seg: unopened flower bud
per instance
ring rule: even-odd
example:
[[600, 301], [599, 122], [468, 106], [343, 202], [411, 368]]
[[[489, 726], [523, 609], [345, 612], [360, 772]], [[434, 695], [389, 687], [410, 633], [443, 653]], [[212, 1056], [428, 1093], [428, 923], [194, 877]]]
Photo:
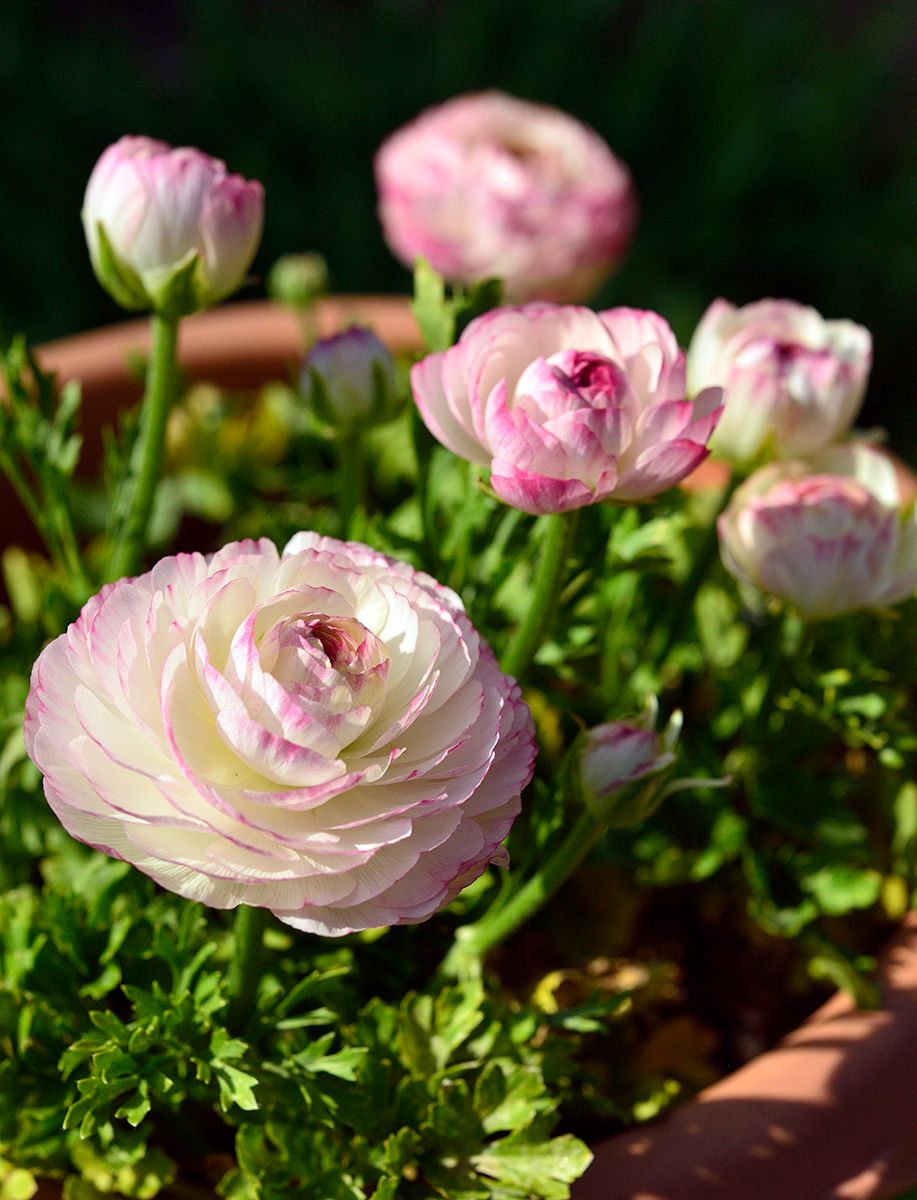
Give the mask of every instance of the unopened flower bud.
[[763, 456], [782, 459], [815, 454], [846, 433], [860, 410], [871, 364], [872, 342], [868, 330], [848, 320], [825, 320], [816, 310], [790, 300], [764, 300], [738, 308], [720, 298], [711, 304], [694, 333], [687, 359], [689, 393], [715, 385], [726, 389], [725, 411], [709, 443], [713, 456], [743, 467]]
[[328, 269], [325, 259], [317, 253], [286, 254], [275, 262], [268, 275], [267, 284], [268, 295], [276, 302], [298, 311], [306, 310], [321, 296], [326, 292], [328, 284]]
[[574, 769], [579, 793], [585, 805], [611, 827], [623, 828], [638, 823], [650, 815], [662, 800], [668, 771], [675, 761], [674, 749], [681, 731], [682, 715], [676, 710], [661, 735], [655, 731], [655, 725], [658, 708], [655, 698], [651, 698], [642, 716], [629, 721], [611, 721], [595, 727], [582, 734], [574, 751]]
[[315, 413], [321, 420], [342, 431], [352, 431], [358, 428], [380, 424], [392, 419], [400, 409], [401, 403], [393, 359], [389, 351], [370, 329], [353, 327], [336, 336], [318, 341], [306, 358], [302, 370], [303, 390]]
[[174, 148], [146, 137], [123, 137], [100, 156], [87, 185], [82, 217], [93, 268], [98, 279], [120, 305], [133, 310], [152, 310], [174, 319], [210, 306], [234, 292], [242, 284], [260, 241], [263, 221], [263, 189], [260, 183], [228, 173], [224, 163], [190, 147]]
[[917, 510], [902, 503], [893, 465], [887, 457], [868, 444], [853, 442], [830, 448], [812, 460], [770, 464], [756, 471], [736, 492], [718, 523], [722, 562], [733, 576], [793, 605], [808, 619], [828, 618], [859, 610], [887, 608], [912, 596], [917, 588]]

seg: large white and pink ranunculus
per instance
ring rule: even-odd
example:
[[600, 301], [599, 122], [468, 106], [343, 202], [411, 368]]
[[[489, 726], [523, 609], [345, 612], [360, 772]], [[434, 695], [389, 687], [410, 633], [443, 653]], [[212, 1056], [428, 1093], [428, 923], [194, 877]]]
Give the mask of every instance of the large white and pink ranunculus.
[[687, 359], [689, 392], [712, 386], [723, 386], [727, 398], [724, 414], [711, 441], [712, 455], [743, 467], [765, 454], [782, 459], [814, 455], [846, 434], [860, 411], [871, 365], [872, 343], [868, 330], [848, 320], [825, 320], [815, 309], [793, 301], [767, 299], [738, 308], [720, 298], [707, 309], [692, 338]]
[[387, 241], [397, 258], [410, 267], [421, 256], [450, 281], [465, 284], [491, 277], [502, 279], [509, 300], [547, 299], [566, 302], [588, 300], [623, 255], [636, 222], [636, 202], [630, 173], [598, 134], [562, 111], [493, 91], [460, 96], [427, 111], [391, 136], [380, 148], [375, 161], [380, 216]]
[[654, 496], [679, 482], [708, 455], [706, 445], [721, 410], [722, 391], [714, 387], [687, 401], [684, 357], [667, 322], [655, 313], [620, 307], [598, 313], [582, 307], [537, 303], [497, 309], [470, 322], [455, 347], [430, 355], [414, 366], [411, 377], [414, 396], [427, 427], [442, 444], [464, 459], [490, 468], [492, 488], [506, 503], [532, 514], [561, 512], [606, 499], [632, 501]]
[[27, 750], [45, 777], [45, 797], [72, 836], [137, 866], [167, 889], [215, 907], [263, 906], [294, 928], [329, 935], [426, 919], [496, 860], [534, 766], [533, 724], [515, 682], [501, 673], [490, 650], [472, 627], [457, 596], [433, 579], [364, 546], [301, 533], [280, 554], [269, 540], [231, 544], [210, 557], [190, 553], [161, 560], [149, 574], [111, 584], [87, 603], [75, 624], [43, 650], [33, 670], [24, 726]]
[[263, 222], [263, 185], [228, 172], [225, 163], [191, 147], [176, 148], [147, 137], [125, 136], [104, 151], [91, 173], [81, 214], [93, 268], [100, 282], [124, 308], [141, 310], [154, 309], [174, 318], [210, 306], [235, 291], [243, 281], [260, 242]]
[[917, 513], [912, 505], [903, 509], [895, 470], [887, 456], [864, 443], [849, 443], [831, 447], [811, 462], [772, 463], [758, 470], [738, 489], [718, 524], [723, 563], [734, 576], [794, 605], [807, 618], [826, 618], [862, 609], [877, 609], [899, 603], [917, 590]]

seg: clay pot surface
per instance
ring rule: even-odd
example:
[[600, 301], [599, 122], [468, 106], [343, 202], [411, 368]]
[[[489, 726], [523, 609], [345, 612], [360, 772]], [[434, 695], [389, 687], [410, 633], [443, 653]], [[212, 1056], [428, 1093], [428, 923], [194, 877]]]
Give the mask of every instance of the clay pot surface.
[[[910, 915], [883, 957], [879, 975], [885, 1004], [879, 1012], [857, 1011], [848, 997], [838, 994], [776, 1048], [711, 1087], [661, 1121], [612, 1138], [597, 1147], [595, 1162], [572, 1192], [576, 1200], [889, 1200], [917, 1180], [917, 914]], [[302, 329], [296, 315], [265, 301], [233, 304], [192, 318], [181, 325], [180, 358], [188, 377], [235, 388], [251, 387], [294, 371], [301, 356]], [[101, 425], [112, 422], [118, 409], [139, 399], [139, 387], [129, 367], [130, 356], [150, 350], [147, 320], [134, 320], [86, 334], [62, 339], [39, 348], [40, 361], [64, 380], [80, 379], [86, 397], [83, 424], [89, 462], [97, 460]], [[368, 324], [395, 351], [418, 350], [421, 338], [405, 297], [358, 296], [329, 298], [318, 303], [315, 317], [322, 337], [354, 323]], [[708, 460], [685, 483], [692, 490], [725, 483], [726, 467]], [[900, 466], [901, 483], [909, 498], [917, 494], [917, 478]], [[57, 1184], [39, 1196], [59, 1196]]]
[[911, 912], [881, 959], [879, 975], [884, 1006], [878, 1011], [858, 1011], [848, 996], [838, 993], [777, 1047], [715, 1084], [659, 1122], [617, 1136], [596, 1147], [594, 1163], [572, 1191], [575, 1200], [809, 1200], [889, 1200], [917, 1182], [917, 913]]
[[[295, 371], [302, 356], [303, 329], [296, 313], [264, 300], [231, 304], [193, 316], [181, 323], [179, 335], [179, 362], [188, 378], [237, 389], [251, 388]], [[62, 383], [75, 378], [82, 384], [85, 401], [83, 425], [90, 467], [98, 454], [100, 427], [113, 421], [119, 409], [140, 399], [141, 390], [130, 360], [150, 354], [150, 322], [143, 317], [54, 341], [37, 348], [42, 368], [56, 372]], [[392, 296], [342, 296], [320, 299], [315, 308], [315, 322], [320, 336], [327, 336], [354, 324], [368, 324], [396, 352], [419, 348], [421, 335], [405, 298]]]

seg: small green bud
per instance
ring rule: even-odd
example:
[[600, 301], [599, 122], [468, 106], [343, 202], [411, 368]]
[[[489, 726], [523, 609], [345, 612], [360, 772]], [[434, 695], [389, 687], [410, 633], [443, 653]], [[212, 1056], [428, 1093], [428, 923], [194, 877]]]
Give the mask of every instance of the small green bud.
[[305, 359], [302, 370], [303, 391], [317, 416], [328, 425], [345, 432], [384, 423], [396, 416], [401, 407], [402, 398], [397, 385], [394, 362], [389, 351], [370, 329], [353, 327], [335, 336], [318, 341]]
[[273, 264], [268, 275], [267, 290], [271, 299], [297, 311], [305, 311], [328, 290], [328, 269], [325, 259], [317, 253], [285, 254]]

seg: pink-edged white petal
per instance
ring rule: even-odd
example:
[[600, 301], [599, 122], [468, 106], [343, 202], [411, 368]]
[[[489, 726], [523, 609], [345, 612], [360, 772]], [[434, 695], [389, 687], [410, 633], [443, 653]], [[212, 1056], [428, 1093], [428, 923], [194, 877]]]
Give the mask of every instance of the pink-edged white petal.
[[361, 545], [302, 533], [280, 555], [269, 541], [238, 543], [211, 556], [189, 555], [166, 559], [146, 575], [109, 586], [88, 602], [77, 622], [44, 650], [33, 671], [25, 728], [27, 750], [44, 773], [47, 800], [71, 835], [136, 865], [167, 889], [220, 908], [246, 904], [270, 908], [291, 925], [330, 933], [427, 917], [485, 868], [505, 835], [533, 766], [532, 722], [513, 681], [502, 675], [465, 615], [457, 596], [426, 575]]

